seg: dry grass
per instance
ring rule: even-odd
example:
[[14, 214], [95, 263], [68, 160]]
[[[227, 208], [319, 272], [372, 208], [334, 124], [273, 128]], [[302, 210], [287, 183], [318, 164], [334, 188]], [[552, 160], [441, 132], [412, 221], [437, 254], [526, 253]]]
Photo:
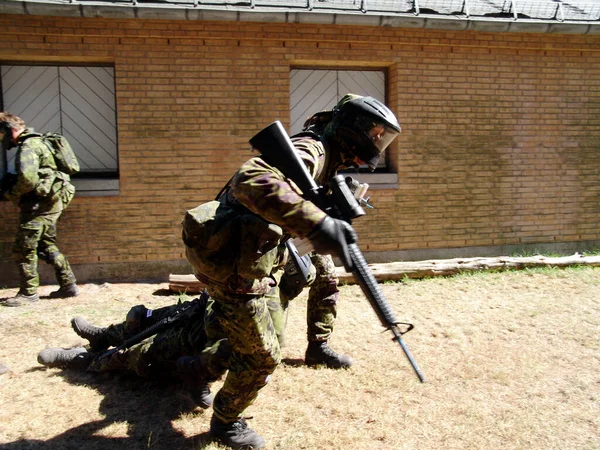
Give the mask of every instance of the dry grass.
[[[305, 347], [305, 295], [291, 306], [284, 363], [247, 413], [255, 417], [249, 423], [267, 440], [267, 449], [600, 449], [600, 268], [584, 268], [470, 275], [381, 285], [398, 318], [413, 322], [417, 328], [404, 337], [429, 382], [421, 385], [389, 332], [384, 332], [357, 286], [342, 287], [340, 314], [331, 347], [354, 356], [356, 365], [348, 371], [305, 368], [301, 363]], [[101, 325], [120, 320], [134, 303], [155, 307], [173, 303], [178, 296], [166, 295], [166, 284], [87, 284], [82, 295], [72, 300], [46, 300], [25, 308], [0, 308], [1, 359], [12, 371], [0, 377], [0, 448], [5, 449], [221, 449], [206, 435], [211, 413], [193, 408], [186, 394], [176, 382], [143, 382], [131, 377], [83, 374], [40, 368], [35, 355], [46, 346], [70, 346], [83, 343], [70, 329], [69, 318], [81, 314]], [[16, 290], [3, 290], [0, 297], [12, 296]], [[56, 287], [43, 286], [42, 295]]]

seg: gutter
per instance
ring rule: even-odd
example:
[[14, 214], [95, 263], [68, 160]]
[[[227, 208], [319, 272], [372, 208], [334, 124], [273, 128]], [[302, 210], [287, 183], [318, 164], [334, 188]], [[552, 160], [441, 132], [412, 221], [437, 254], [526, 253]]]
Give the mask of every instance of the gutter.
[[318, 11], [304, 7], [255, 7], [253, 2], [247, 5], [233, 4], [213, 5], [199, 4], [173, 4], [165, 3], [141, 4], [136, 1], [132, 2], [85, 1], [85, 3], [74, 0], [35, 1], [29, 0], [1, 0], [0, 5], [0, 13], [9, 14], [47, 16], [59, 16], [89, 18], [212, 21], [286, 23], [369, 26], [380, 27], [413, 28], [458, 31], [471, 30], [485, 32], [514, 32], [568, 34], [600, 34], [600, 21], [553, 21], [537, 19], [527, 19], [510, 17], [502, 18], [466, 15], [419, 14], [344, 10], [320, 7]]

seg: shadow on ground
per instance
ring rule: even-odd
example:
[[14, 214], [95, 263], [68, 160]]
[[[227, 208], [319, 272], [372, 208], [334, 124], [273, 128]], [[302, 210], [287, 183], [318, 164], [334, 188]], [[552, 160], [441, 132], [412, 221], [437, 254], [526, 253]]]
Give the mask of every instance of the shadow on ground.
[[[107, 374], [94, 374], [65, 371], [56, 372], [56, 376], [61, 376], [74, 385], [84, 385], [95, 389], [104, 396], [99, 407], [99, 412], [104, 415], [104, 419], [83, 424], [47, 440], [24, 439], [1, 445], [3, 450], [48, 449], [99, 450], [148, 449], [165, 450], [182, 449], [202, 449], [212, 442], [212, 438], [207, 432], [191, 437], [186, 437], [172, 426], [172, 422], [184, 413], [192, 413], [201, 416], [212, 413], [212, 410], [204, 410], [197, 408], [182, 386], [169, 380], [147, 381], [134, 376]], [[127, 423], [127, 437], [112, 438], [103, 435], [103, 430], [116, 423]], [[47, 370], [42, 368], [33, 368], [31, 370]]]

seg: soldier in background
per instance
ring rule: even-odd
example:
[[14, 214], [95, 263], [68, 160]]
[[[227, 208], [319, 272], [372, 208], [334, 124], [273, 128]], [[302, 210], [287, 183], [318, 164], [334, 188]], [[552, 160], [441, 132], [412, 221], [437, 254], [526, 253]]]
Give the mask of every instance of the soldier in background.
[[20, 281], [18, 295], [1, 304], [5, 306], [20, 306], [38, 301], [39, 274], [38, 269], [38, 258], [53, 266], [60, 289], [49, 294], [51, 298], [63, 298], [75, 296], [79, 294], [75, 276], [66, 258], [59, 250], [56, 244], [57, 232], [57, 224], [63, 212], [74, 197], [75, 190], [68, 175], [58, 171], [53, 155], [48, 146], [31, 128], [26, 128], [23, 119], [3, 111], [0, 115], [0, 141], [5, 152], [17, 146], [15, 162], [17, 174], [12, 183], [3, 182], [3, 196], [20, 208], [20, 221], [13, 252], [18, 269]]

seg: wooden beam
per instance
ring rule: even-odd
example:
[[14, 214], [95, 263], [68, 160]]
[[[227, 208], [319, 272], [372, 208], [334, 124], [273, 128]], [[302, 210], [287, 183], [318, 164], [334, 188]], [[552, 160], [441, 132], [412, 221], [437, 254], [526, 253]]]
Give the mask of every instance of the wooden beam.
[[[552, 267], [562, 268], [579, 265], [600, 266], [600, 256], [584, 256], [577, 253], [571, 256], [559, 257], [547, 257], [543, 256], [521, 257], [463, 258], [440, 260], [431, 260], [408, 262], [398, 262], [375, 264], [368, 265], [377, 281], [398, 281], [406, 278], [417, 279], [440, 276], [449, 276], [462, 273], [488, 271], [522, 270], [529, 268]], [[169, 279], [169, 290], [179, 293], [196, 294], [202, 292], [206, 285], [197, 280], [194, 275], [170, 274]], [[341, 267], [337, 267], [336, 271], [341, 283], [354, 284], [355, 280], [353, 274], [347, 272]]]

